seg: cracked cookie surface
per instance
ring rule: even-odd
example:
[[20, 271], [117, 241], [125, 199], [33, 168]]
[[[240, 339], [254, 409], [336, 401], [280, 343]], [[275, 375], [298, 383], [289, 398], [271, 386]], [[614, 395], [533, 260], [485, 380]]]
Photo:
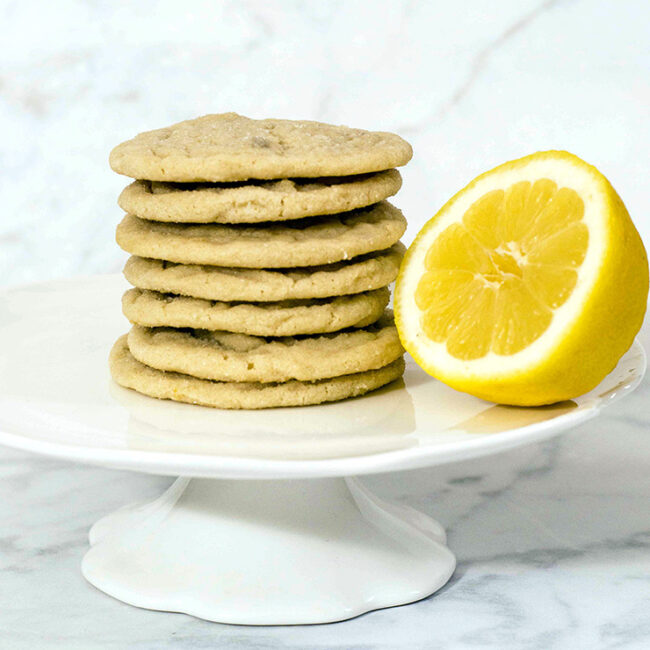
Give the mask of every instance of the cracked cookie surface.
[[116, 240], [123, 249], [134, 255], [181, 263], [264, 269], [311, 266], [329, 264], [390, 247], [397, 242], [406, 229], [406, 221], [400, 210], [385, 201], [372, 206], [336, 215], [306, 218], [296, 221], [255, 225], [229, 224], [180, 224], [149, 221], [127, 214], [117, 228]]
[[390, 363], [402, 355], [403, 351], [391, 313], [387, 311], [377, 322], [364, 328], [319, 335], [271, 338], [226, 332], [188, 329], [150, 328], [134, 325], [128, 335], [128, 345], [132, 355], [140, 362], [160, 370], [179, 372], [200, 378], [221, 381], [262, 382], [283, 382], [293, 379], [308, 381], [376, 369]]
[[133, 178], [157, 181], [192, 182], [229, 182], [253, 179], [268, 179], [337, 176], [345, 176], [380, 171], [406, 164], [412, 156], [412, 147], [398, 135], [307, 121], [273, 119], [255, 120], [233, 113], [207, 115], [175, 124], [168, 127], [142, 133], [114, 148], [108, 160], [114, 171]]
[[112, 376], [116, 383], [151, 397], [225, 409], [257, 409], [309, 405], [340, 400], [361, 395], [385, 385], [401, 377], [404, 371], [404, 361], [402, 357], [380, 368], [311, 382], [293, 380], [281, 383], [220, 382], [201, 379], [175, 372], [164, 372], [140, 363], [130, 354], [126, 334], [117, 340], [110, 353], [109, 365]]
[[138, 217], [156, 221], [186, 223], [253, 223], [289, 220], [311, 216], [340, 213], [377, 203], [397, 193], [401, 186], [401, 177], [398, 171], [393, 169], [368, 175], [322, 179], [289, 179], [228, 184], [185, 184], [140, 180], [134, 181], [122, 191], [117, 203], [124, 211]]
[[326, 299], [257, 303], [212, 301], [133, 288], [124, 294], [122, 301], [123, 313], [132, 323], [148, 327], [167, 327], [221, 330], [259, 336], [287, 336], [333, 332], [352, 327], [366, 327], [379, 319], [389, 301], [389, 292], [386, 287], [374, 291]]
[[134, 256], [127, 260], [124, 270], [125, 277], [135, 287], [213, 300], [262, 302], [298, 299], [321, 298], [365, 292], [386, 286], [396, 279], [405, 250], [404, 244], [398, 243], [388, 249], [363, 256], [351, 260], [322, 266], [275, 270], [232, 268], [204, 265], [191, 265], [174, 263]]

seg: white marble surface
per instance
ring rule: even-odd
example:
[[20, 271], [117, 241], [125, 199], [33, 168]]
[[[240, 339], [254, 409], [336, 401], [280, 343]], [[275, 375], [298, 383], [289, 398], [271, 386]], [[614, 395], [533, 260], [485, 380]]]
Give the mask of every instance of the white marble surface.
[[[537, 149], [566, 148], [600, 167], [622, 195], [646, 242], [650, 241], [648, 100], [650, 96], [647, 1], [505, 1], [473, 2], [209, 2], [175, 3], [1, 2], [0, 7], [0, 197], [0, 285], [120, 269], [125, 256], [113, 243], [113, 229], [120, 216], [114, 200], [126, 180], [111, 173], [106, 162], [109, 148], [136, 132], [207, 112], [234, 110], [250, 115], [307, 118], [397, 131], [413, 143], [416, 157], [404, 172], [404, 188], [396, 200], [410, 221], [407, 242], [448, 197], [483, 169]], [[209, 624], [183, 616], [140, 611], [118, 603], [87, 586], [78, 571], [89, 525], [121, 504], [158, 494], [170, 480], [71, 465], [0, 450], [0, 647], [10, 649], [55, 648], [386, 648], [644, 648], [649, 646], [650, 492], [648, 482], [650, 390], [646, 381], [633, 396], [567, 437], [507, 454], [441, 468], [366, 479], [374, 491], [434, 514], [447, 528], [460, 565], [450, 584], [440, 594], [412, 606], [376, 612], [342, 624], [301, 628], [243, 628]]]

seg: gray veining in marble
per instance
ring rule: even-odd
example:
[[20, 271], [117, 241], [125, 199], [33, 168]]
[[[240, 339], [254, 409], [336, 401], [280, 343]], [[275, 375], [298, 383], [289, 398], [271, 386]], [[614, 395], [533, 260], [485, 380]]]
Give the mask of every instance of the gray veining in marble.
[[[114, 202], [126, 180], [111, 173], [106, 162], [109, 148], [136, 132], [207, 112], [234, 110], [257, 117], [274, 116], [317, 119], [400, 132], [414, 144], [415, 157], [404, 173], [404, 187], [396, 201], [410, 220], [407, 242], [446, 199], [479, 172], [505, 160], [540, 149], [567, 148], [602, 168], [620, 192], [646, 241], [650, 241], [648, 108], [650, 53], [647, 47], [650, 4], [632, 0], [503, 0], [499, 2], [227, 2], [93, 3], [71, 0], [65, 3], [4, 1], [0, 5], [0, 173], [0, 285], [120, 269], [125, 257], [112, 240], [120, 213]], [[137, 610], [109, 598], [86, 584], [78, 571], [90, 524], [123, 504], [157, 495], [170, 483], [168, 479], [74, 465], [0, 449], [0, 646], [3, 650], [125, 648], [282, 648], [319, 649], [466, 648], [585, 649], [650, 647], [650, 437], [650, 388], [647, 381], [633, 395], [573, 433], [541, 445], [446, 467], [367, 478], [375, 492], [426, 511], [444, 524], [460, 564], [450, 583], [437, 595], [410, 606], [371, 613], [341, 624], [288, 628], [249, 628], [210, 624], [186, 616]]]

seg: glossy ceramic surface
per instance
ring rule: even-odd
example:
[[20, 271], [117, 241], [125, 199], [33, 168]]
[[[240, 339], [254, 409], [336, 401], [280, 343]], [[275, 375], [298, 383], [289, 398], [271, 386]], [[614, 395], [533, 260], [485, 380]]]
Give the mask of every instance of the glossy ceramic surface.
[[183, 612], [211, 621], [253, 625], [306, 624], [340, 621], [374, 609], [414, 602], [434, 592], [447, 582], [457, 562], [445, 543], [445, 533], [437, 522], [406, 506], [386, 504], [353, 479], [320, 479], [289, 481], [241, 481], [180, 478], [156, 501], [122, 509], [99, 521], [90, 531], [91, 548], [83, 559], [82, 572], [88, 581], [108, 594], [130, 604], [149, 609]]

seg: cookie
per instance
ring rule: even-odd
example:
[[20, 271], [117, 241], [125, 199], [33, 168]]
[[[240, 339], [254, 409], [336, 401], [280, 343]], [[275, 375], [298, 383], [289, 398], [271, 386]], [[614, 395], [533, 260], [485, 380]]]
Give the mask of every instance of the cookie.
[[404, 353], [391, 315], [387, 313], [376, 323], [364, 328], [319, 335], [273, 338], [267, 338], [227, 332], [188, 329], [150, 328], [134, 325], [128, 335], [129, 348], [134, 357], [142, 363], [161, 370], [178, 372], [201, 378], [222, 381], [261, 382], [282, 382], [294, 379], [309, 381], [375, 369], [389, 364]]
[[384, 170], [406, 164], [412, 157], [412, 147], [396, 134], [375, 132], [314, 122], [272, 119], [257, 120], [231, 113], [207, 115], [178, 123], [168, 127], [142, 133], [114, 148], [108, 161], [115, 172], [134, 178], [158, 181], [193, 182], [229, 182], [253, 179], [271, 179], [354, 175]]
[[387, 248], [397, 242], [406, 229], [406, 221], [399, 210], [386, 201], [373, 206], [335, 215], [308, 218], [289, 222], [252, 225], [230, 224], [181, 224], [147, 221], [127, 214], [117, 228], [116, 240], [123, 249], [135, 255], [181, 263], [264, 269], [321, 265], [350, 259], [370, 252]]
[[389, 292], [387, 287], [373, 291], [332, 298], [260, 303], [220, 302], [132, 288], [124, 294], [122, 301], [123, 313], [133, 323], [148, 327], [167, 327], [221, 330], [260, 336], [291, 336], [303, 334], [326, 333], [352, 327], [366, 327], [379, 319], [389, 301]]
[[123, 190], [118, 200], [120, 207], [128, 213], [144, 219], [167, 222], [208, 223], [254, 223], [297, 219], [310, 216], [340, 213], [377, 203], [397, 193], [401, 185], [401, 177], [398, 171], [393, 169], [363, 176], [330, 178], [326, 179], [289, 179], [232, 185], [198, 184], [184, 184], [139, 180], [132, 183]]
[[335, 401], [364, 394], [398, 379], [404, 373], [404, 361], [401, 357], [381, 368], [312, 382], [292, 381], [281, 383], [219, 382], [197, 378], [174, 372], [163, 372], [138, 362], [129, 351], [126, 336], [121, 336], [112, 348], [109, 363], [113, 379], [120, 385], [157, 398], [226, 409], [256, 409], [307, 405]]
[[399, 242], [389, 249], [359, 257], [349, 262], [340, 262], [329, 265], [283, 270], [242, 269], [200, 265], [185, 265], [134, 256], [128, 259], [124, 268], [124, 275], [131, 284], [141, 288], [190, 296], [212, 300], [261, 302], [330, 297], [373, 290], [390, 284], [397, 276], [405, 247]]

